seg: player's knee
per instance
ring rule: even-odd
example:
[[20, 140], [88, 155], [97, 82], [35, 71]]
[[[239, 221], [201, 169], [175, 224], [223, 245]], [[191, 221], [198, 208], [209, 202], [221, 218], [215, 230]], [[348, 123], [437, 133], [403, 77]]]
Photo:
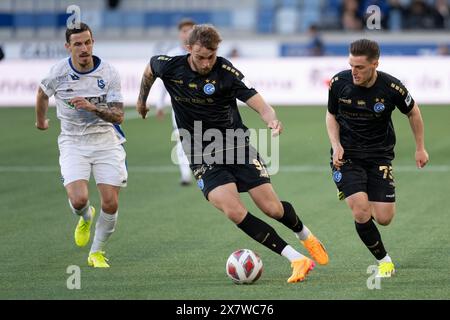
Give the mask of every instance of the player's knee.
[[263, 205], [262, 210], [265, 214], [275, 219], [280, 219], [283, 215], [283, 207], [280, 201], [270, 201], [272, 202], [268, 202]]
[[112, 198], [108, 199], [103, 200], [102, 205], [102, 210], [107, 213], [113, 213], [117, 212], [118, 208], [118, 202], [116, 199]]
[[384, 226], [386, 226], [390, 224], [393, 219], [393, 214], [389, 215], [388, 215], [380, 217], [379, 216], [375, 218], [376, 222], [381, 225]]
[[389, 225], [392, 220], [392, 218], [377, 218], [376, 220], [378, 224], [383, 225], [381, 226], [385, 226]]
[[245, 217], [247, 213], [247, 210], [241, 206], [227, 206], [222, 209], [222, 210], [228, 218], [236, 224], [239, 224]]
[[74, 209], [79, 210], [83, 209], [87, 205], [88, 201], [88, 197], [87, 196], [83, 196], [80, 195], [76, 196], [70, 197], [70, 201]]
[[359, 223], [364, 223], [368, 221], [371, 217], [371, 213], [370, 206], [356, 206], [352, 208], [352, 211], [355, 221]]

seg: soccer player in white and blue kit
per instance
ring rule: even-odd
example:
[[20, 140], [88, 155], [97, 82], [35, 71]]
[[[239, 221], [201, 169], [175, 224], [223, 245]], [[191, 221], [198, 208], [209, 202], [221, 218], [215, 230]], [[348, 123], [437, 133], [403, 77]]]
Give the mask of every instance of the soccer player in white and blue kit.
[[[167, 56], [173, 56], [186, 55], [187, 53], [186, 42], [188, 38], [190, 32], [195, 24], [193, 20], [185, 18], [181, 20], [178, 24], [178, 31], [179, 45], [173, 48], [167, 52]], [[181, 144], [181, 142], [178, 138], [176, 148], [176, 153], [181, 176], [180, 184], [183, 186], [187, 186], [191, 184], [192, 177], [191, 170], [189, 166], [189, 162], [185, 154]], [[155, 104], [156, 112], [157, 117], [161, 119], [164, 115], [163, 109], [165, 106], [165, 100], [167, 95], [167, 91], [161, 81], [159, 88], [159, 95], [157, 100]], [[172, 112], [172, 121], [173, 129], [178, 137], [178, 131], [174, 112]]]
[[81, 247], [87, 246], [90, 238], [90, 228], [95, 215], [95, 209], [90, 205], [88, 193], [88, 182], [92, 171], [101, 197], [101, 209], [95, 228], [95, 234], [88, 258], [88, 266], [103, 268], [110, 267], [105, 256], [104, 246], [115, 229], [118, 213], [118, 201], [120, 188], [127, 185], [126, 154], [122, 144], [126, 141], [119, 124], [124, 120], [123, 101], [119, 74], [111, 65], [92, 54], [94, 41], [90, 28], [82, 22], [79, 27], [66, 30], [66, 48], [71, 56], [60, 61], [52, 67], [48, 75], [41, 81], [37, 96], [36, 107], [36, 127], [42, 131], [49, 128], [47, 116], [49, 97], [55, 96], [57, 116], [61, 123], [61, 132], [58, 138], [60, 156], [59, 160], [63, 183], [66, 189], [71, 209], [74, 214], [80, 217], [75, 232], [75, 243]]

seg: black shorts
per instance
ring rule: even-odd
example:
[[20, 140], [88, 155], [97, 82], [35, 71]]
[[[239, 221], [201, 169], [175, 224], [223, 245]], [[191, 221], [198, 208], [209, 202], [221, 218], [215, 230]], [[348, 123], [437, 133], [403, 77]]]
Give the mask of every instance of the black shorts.
[[332, 172], [332, 177], [337, 186], [338, 190], [346, 197], [358, 192], [364, 192], [368, 194], [369, 201], [380, 202], [395, 202], [395, 186], [391, 161], [383, 159], [346, 159], [344, 165], [338, 170], [336, 170], [331, 162]]
[[230, 183], [235, 183], [237, 186], [238, 192], [246, 192], [253, 188], [266, 183], [270, 183], [270, 178], [263, 160], [259, 156], [256, 152], [256, 156], [248, 162], [244, 164], [215, 164], [209, 165], [205, 164], [195, 165], [191, 165], [191, 169], [197, 181], [197, 184], [203, 193], [206, 199], [208, 200], [208, 194], [216, 187]]

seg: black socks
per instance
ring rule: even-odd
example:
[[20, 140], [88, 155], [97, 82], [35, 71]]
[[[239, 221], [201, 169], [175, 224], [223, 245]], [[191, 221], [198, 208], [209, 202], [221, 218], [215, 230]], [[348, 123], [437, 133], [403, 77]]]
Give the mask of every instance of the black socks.
[[252, 238], [265, 246], [276, 253], [280, 254], [287, 245], [287, 244], [276, 232], [272, 227], [265, 222], [254, 216], [249, 212], [248, 212], [246, 216], [242, 222], [237, 225], [239, 228]]
[[282, 207], [283, 205], [284, 214], [282, 218], [281, 218], [277, 220], [290, 229], [294, 232], [301, 232], [303, 228], [303, 224], [302, 222], [297, 215], [293, 207], [290, 203], [285, 201], [281, 201]]
[[361, 224], [355, 221], [356, 230], [359, 236], [363, 242], [371, 252], [375, 256], [377, 260], [381, 260], [385, 257], [387, 253], [382, 242], [380, 233], [377, 228], [372, 219], [367, 222]]

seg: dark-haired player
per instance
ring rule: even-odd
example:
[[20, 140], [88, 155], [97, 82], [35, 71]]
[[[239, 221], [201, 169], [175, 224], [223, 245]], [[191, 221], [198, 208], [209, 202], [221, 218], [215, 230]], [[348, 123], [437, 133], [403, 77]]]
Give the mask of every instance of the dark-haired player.
[[362, 39], [351, 43], [349, 61], [351, 69], [339, 73], [331, 79], [326, 120], [327, 129], [332, 148], [332, 176], [338, 188], [340, 199], [345, 198], [354, 218], [357, 232], [363, 242], [378, 261], [378, 277], [389, 277], [395, 273], [395, 267], [383, 244], [380, 234], [373, 220], [382, 225], [387, 226], [395, 216], [395, 187], [391, 161], [394, 159], [395, 134], [391, 114], [397, 108], [408, 117], [416, 143], [415, 161], [418, 168], [425, 167], [429, 158], [424, 146], [424, 126], [419, 108], [408, 91], [399, 80], [388, 74], [377, 70], [380, 51], [377, 42]]

